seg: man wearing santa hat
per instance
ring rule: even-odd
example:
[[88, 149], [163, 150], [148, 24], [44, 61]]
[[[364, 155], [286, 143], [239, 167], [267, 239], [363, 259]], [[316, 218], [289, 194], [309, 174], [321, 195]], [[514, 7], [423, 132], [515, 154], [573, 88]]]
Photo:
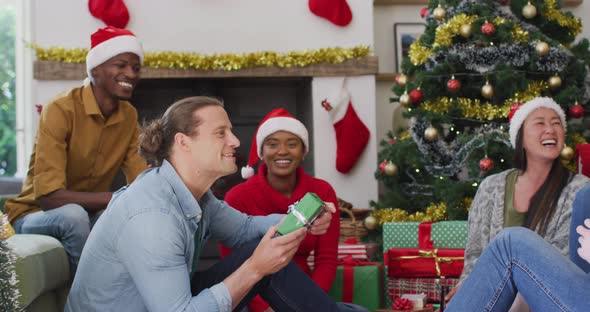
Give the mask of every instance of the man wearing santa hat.
[[99, 30], [91, 35], [91, 47], [86, 59], [88, 77], [83, 85], [59, 95], [44, 107], [41, 113], [34, 149], [30, 159], [29, 169], [20, 195], [6, 203], [5, 210], [17, 233], [50, 235], [61, 241], [69, 258], [72, 277], [76, 269], [82, 249], [92, 226], [111, 198], [110, 187], [119, 169], [123, 168], [128, 184], [148, 166], [138, 153], [138, 123], [136, 109], [128, 102], [139, 80], [143, 54], [141, 43], [132, 32], [110, 26]]

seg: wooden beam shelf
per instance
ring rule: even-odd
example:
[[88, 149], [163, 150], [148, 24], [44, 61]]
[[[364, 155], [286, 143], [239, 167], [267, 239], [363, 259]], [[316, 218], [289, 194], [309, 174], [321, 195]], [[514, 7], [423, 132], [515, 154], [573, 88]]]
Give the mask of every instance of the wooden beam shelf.
[[381, 81], [384, 81], [393, 83], [397, 73], [377, 73], [375, 77], [377, 82]]
[[[429, 0], [374, 0], [374, 6], [389, 5], [422, 5], [420, 4], [427, 5], [429, 2]], [[564, 7], [576, 7], [583, 3], [583, 0], [563, 0], [562, 2]]]
[[[154, 78], [220, 78], [243, 77], [310, 77], [333, 76], [348, 76], [375, 75], [378, 71], [378, 60], [377, 56], [367, 56], [363, 58], [349, 60], [338, 64], [324, 63], [301, 67], [291, 67], [287, 68], [273, 67], [259, 67], [233, 71], [209, 71], [188, 69], [153, 68], [143, 67], [141, 77], [145, 79]], [[86, 76], [86, 65], [78, 63], [68, 63], [52, 61], [34, 61], [34, 79], [41, 80], [83, 80]]]

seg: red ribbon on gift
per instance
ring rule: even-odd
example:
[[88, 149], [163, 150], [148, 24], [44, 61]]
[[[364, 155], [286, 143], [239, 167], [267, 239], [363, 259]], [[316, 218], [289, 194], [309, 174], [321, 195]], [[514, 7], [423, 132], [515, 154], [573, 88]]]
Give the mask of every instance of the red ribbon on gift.
[[425, 250], [413, 248], [393, 248], [388, 251], [390, 262], [388, 266], [388, 275], [392, 277], [436, 277], [440, 276], [453, 277], [459, 277], [463, 269], [464, 261], [464, 249], [431, 249]]
[[338, 261], [338, 265], [343, 266], [343, 287], [342, 302], [353, 303], [354, 283], [354, 266], [377, 266], [382, 267], [381, 263], [373, 262], [368, 262], [355, 259], [350, 254]]
[[424, 222], [419, 224], [418, 237], [419, 248], [422, 249], [432, 249], [434, 245], [432, 239], [431, 240], [432, 226], [432, 222]]
[[[432, 226], [433, 222], [423, 222], [419, 224], [418, 233], [418, 244], [420, 249], [433, 249], [434, 244], [431, 238], [432, 228]], [[389, 256], [388, 252], [384, 252], [384, 263], [389, 263]]]

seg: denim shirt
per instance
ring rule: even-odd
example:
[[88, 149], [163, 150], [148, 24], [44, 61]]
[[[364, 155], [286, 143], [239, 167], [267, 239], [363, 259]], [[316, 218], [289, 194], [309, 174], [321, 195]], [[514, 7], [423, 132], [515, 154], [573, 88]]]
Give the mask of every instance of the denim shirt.
[[134, 183], [117, 191], [90, 234], [83, 251], [79, 265], [64, 311], [231, 311], [232, 301], [229, 291], [222, 282], [204, 290], [193, 298], [190, 286], [190, 273], [194, 253], [194, 235], [202, 218], [202, 247], [207, 239], [215, 239], [234, 249], [253, 239], [262, 237], [269, 227], [279, 222], [282, 215], [272, 215], [264, 217], [252, 217], [239, 212], [216, 198], [209, 191], [197, 202], [169, 162], [165, 161], [162, 166], [148, 170], [138, 177]]

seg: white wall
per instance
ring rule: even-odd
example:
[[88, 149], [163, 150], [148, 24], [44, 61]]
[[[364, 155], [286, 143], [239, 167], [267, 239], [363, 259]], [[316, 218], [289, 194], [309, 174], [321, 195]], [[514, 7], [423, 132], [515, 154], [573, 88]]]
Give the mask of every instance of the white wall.
[[[128, 26], [142, 41], [145, 49], [149, 51], [183, 51], [205, 53], [235, 53], [267, 50], [280, 52], [328, 47], [351, 47], [361, 44], [373, 46], [373, 11], [372, 0], [347, 0], [353, 13], [353, 20], [347, 27], [341, 28], [312, 14], [308, 8], [308, 1], [278, 0], [169, 0], [165, 1], [147, 0], [124, 0], [130, 12], [131, 21]], [[335, 169], [335, 136], [332, 125], [317, 100], [336, 91], [341, 82], [335, 78], [319, 78], [313, 80], [315, 161], [316, 175], [329, 181], [335, 188], [339, 196], [359, 207], [367, 207], [369, 201], [377, 198], [377, 183], [373, 176], [376, 166], [376, 136], [372, 136], [366, 152], [350, 175], [339, 175]], [[89, 35], [104, 24], [89, 14], [87, 0], [23, 0], [31, 2], [31, 41], [43, 47], [58, 46], [70, 48], [79, 47], [89, 47]], [[373, 76], [350, 78], [349, 85], [353, 98], [359, 103], [355, 107], [372, 134], [376, 133], [375, 82]], [[76, 81], [36, 81], [32, 83], [33, 96], [26, 111], [33, 111], [32, 104], [45, 103], [57, 93], [80, 83]], [[27, 134], [32, 137], [34, 132]]]

